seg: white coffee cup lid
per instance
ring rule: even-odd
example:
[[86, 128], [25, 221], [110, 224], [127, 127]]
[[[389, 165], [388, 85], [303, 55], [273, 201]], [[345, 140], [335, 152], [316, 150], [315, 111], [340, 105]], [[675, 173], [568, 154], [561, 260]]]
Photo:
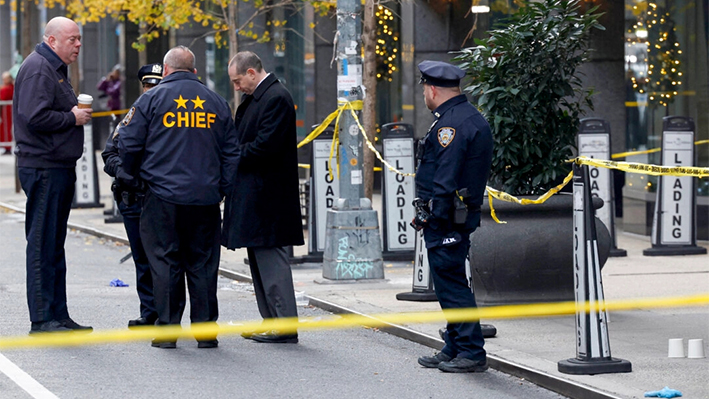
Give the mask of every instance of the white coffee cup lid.
[[93, 102], [93, 98], [91, 95], [85, 94], [80, 94], [77, 99], [78, 99], [78, 102], [83, 103], [91, 103]]

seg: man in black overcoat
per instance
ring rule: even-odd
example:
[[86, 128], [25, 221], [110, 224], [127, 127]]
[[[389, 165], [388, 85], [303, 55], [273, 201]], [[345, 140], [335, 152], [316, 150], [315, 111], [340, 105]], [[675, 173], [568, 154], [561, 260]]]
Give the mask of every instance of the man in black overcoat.
[[[245, 51], [237, 54], [229, 63], [228, 72], [235, 90], [243, 92], [242, 101], [235, 114], [235, 124], [239, 141], [239, 158], [232, 192], [228, 193], [225, 205], [222, 239], [222, 244], [229, 249], [246, 247], [259, 311], [264, 319], [298, 317], [292, 277], [286, 246], [303, 245], [303, 237], [299, 193], [296, 146], [297, 142], [295, 105], [290, 94], [275, 75], [264, 70], [260, 58], [252, 52]], [[257, 334], [247, 333], [241, 335], [259, 342], [278, 343], [298, 343], [297, 334], [286, 334], [275, 330]]]

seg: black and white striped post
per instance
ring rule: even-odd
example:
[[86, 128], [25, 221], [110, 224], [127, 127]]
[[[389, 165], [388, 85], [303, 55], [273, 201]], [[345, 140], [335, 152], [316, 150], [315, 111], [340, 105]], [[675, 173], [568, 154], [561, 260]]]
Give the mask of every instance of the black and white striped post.
[[[673, 176], [665, 175], [660, 177], [653, 221], [652, 238], [652, 247], [643, 251], [644, 256], [659, 256], [707, 254], [706, 248], [696, 245], [696, 178], [688, 176]], [[690, 167], [695, 165], [694, 144], [694, 122], [692, 118], [676, 116], [663, 117], [662, 166]]]
[[[588, 165], [579, 166], [574, 164], [573, 193], [573, 231], [575, 299], [577, 308], [575, 320], [576, 330], [576, 357], [558, 362], [558, 371], [566, 374], [587, 375], [610, 373], [632, 372], [632, 366], [629, 361], [611, 357], [607, 320], [607, 314], [604, 307], [604, 297], [597, 238], [594, 220], [595, 213], [592, 203]], [[589, 312], [584, 309], [587, 302], [590, 306]]]
[[438, 301], [434, 289], [433, 282], [429, 267], [426, 248], [423, 236], [423, 230], [415, 232], [414, 261], [412, 291], [396, 294], [397, 300], [424, 302]]
[[[382, 209], [383, 221], [382, 225], [383, 239], [383, 259], [393, 261], [409, 261], [414, 257], [415, 237], [415, 232], [410, 223], [414, 216], [414, 209], [411, 205], [414, 199], [415, 186], [413, 177], [399, 174], [390, 170], [382, 164]], [[413, 136], [414, 130], [412, 125], [401, 123], [388, 123], [381, 127], [383, 158], [401, 173], [415, 173], [414, 156], [414, 141]]]
[[75, 193], [73, 201], [72, 208], [103, 208], [105, 205], [100, 202], [99, 187], [96, 159], [93, 141], [93, 124], [90, 122], [83, 126], [84, 130], [84, 136], [83, 153], [77, 162], [75, 168], [76, 172]]
[[[613, 189], [614, 185], [613, 172], [609, 169], [592, 166], [589, 169], [589, 182], [592, 196], [600, 197], [605, 205], [597, 210], [597, 216], [607, 227], [611, 236], [611, 247], [609, 256], [616, 257], [622, 257], [627, 256], [627, 250], [617, 248], [615, 221], [615, 205]], [[610, 133], [610, 124], [605, 120], [598, 118], [585, 118], [580, 121], [580, 127], [577, 139], [577, 147], [580, 155], [603, 160], [610, 160], [611, 156]]]

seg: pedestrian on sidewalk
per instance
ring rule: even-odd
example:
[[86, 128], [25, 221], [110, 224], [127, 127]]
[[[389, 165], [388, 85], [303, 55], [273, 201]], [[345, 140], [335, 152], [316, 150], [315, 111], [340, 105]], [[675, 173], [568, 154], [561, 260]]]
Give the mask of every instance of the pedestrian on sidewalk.
[[107, 104], [107, 109], [113, 111], [121, 109], [121, 88], [122, 84], [121, 77], [121, 66], [116, 64], [110, 72], [99, 81], [96, 89], [104, 93], [98, 98], [103, 98], [108, 97]]
[[78, 109], [77, 97], [69, 80], [67, 66], [76, 61], [82, 44], [79, 27], [74, 21], [63, 17], [57, 17], [50, 20], [45, 27], [43, 40], [27, 58], [21, 66], [17, 75], [13, 100], [13, 118], [15, 126], [16, 150], [20, 183], [27, 197], [26, 210], [27, 266], [27, 296], [32, 325], [30, 333], [76, 330], [91, 331], [91, 327], [79, 325], [70, 318], [67, 307], [65, 243], [68, 219], [75, 190], [76, 172], [76, 162], [83, 153], [84, 133], [83, 126], [91, 120], [91, 109]]
[[[0, 142], [8, 143], [12, 142], [12, 105], [0, 105]], [[2, 73], [2, 85], [0, 88], [0, 101], [8, 101], [12, 100], [14, 92], [14, 81], [10, 72], [7, 71]], [[0, 147], [0, 154], [10, 154], [11, 146], [5, 145], [7, 146]]]
[[[239, 160], [232, 191], [227, 197], [224, 216], [222, 244], [229, 249], [246, 247], [258, 308], [263, 319], [298, 317], [297, 309], [287, 246], [304, 244], [300, 207], [296, 144], [297, 140], [295, 106], [290, 94], [273, 73], [266, 72], [259, 57], [251, 52], [245, 51], [237, 54], [229, 63], [228, 72], [235, 90], [243, 93], [242, 101], [235, 114], [234, 123], [237, 129], [239, 140]], [[273, 331], [258, 333], [245, 333], [241, 335], [259, 342], [274, 343], [298, 343], [297, 333]]]
[[[147, 185], [140, 221], [140, 233], [152, 272], [154, 297], [159, 325], [180, 325], [183, 310], [179, 307], [181, 282], [186, 274], [191, 307], [190, 318], [192, 323], [215, 323], [218, 318], [217, 285], [220, 250], [220, 203], [228, 189], [236, 160], [237, 140], [228, 102], [206, 87], [196, 76], [194, 53], [185, 46], [177, 46], [167, 52], [163, 61], [163, 79], [158, 86], [140, 96], [121, 123], [118, 146], [123, 169], [129, 176], [139, 176]], [[198, 348], [217, 348], [216, 334], [198, 338]], [[176, 339], [154, 339], [151, 346], [163, 348], [176, 348]]]
[[[433, 61], [422, 61], [419, 66], [425, 102], [436, 118], [424, 138], [419, 141], [417, 151], [416, 190], [418, 202], [422, 204], [416, 213], [429, 216], [413, 219], [418, 229], [422, 228], [436, 295], [442, 309], [465, 308], [476, 308], [476, 301], [466, 278], [465, 262], [470, 246], [470, 234], [480, 225], [480, 208], [491, 165], [493, 142], [490, 128], [487, 122], [461, 92], [459, 85], [465, 74], [461, 69], [445, 62]], [[445, 372], [480, 372], [488, 369], [483, 337], [479, 321], [462, 323], [448, 323], [444, 335], [445, 346], [437, 355], [420, 357], [417, 362], [425, 367], [438, 369]]]
[[[140, 303], [140, 317], [128, 321], [128, 327], [131, 328], [155, 324], [158, 318], [158, 314], [155, 307], [153, 291], [153, 281], [147, 256], [141, 240], [140, 231], [140, 219], [145, 191], [145, 185], [140, 178], [128, 175], [122, 168], [117, 146], [119, 137], [121, 124], [118, 124], [113, 133], [108, 138], [102, 156], [105, 165], [104, 170], [108, 175], [114, 178], [112, 189], [119, 210], [122, 216], [136, 270], [136, 288]], [[142, 93], [146, 92], [161, 82], [163, 69], [161, 63], [144, 65], [140, 68], [137, 76], [142, 85]], [[177, 288], [177, 294], [182, 296], [179, 299], [180, 319], [184, 311], [185, 303], [185, 289], [184, 278], [179, 281]]]

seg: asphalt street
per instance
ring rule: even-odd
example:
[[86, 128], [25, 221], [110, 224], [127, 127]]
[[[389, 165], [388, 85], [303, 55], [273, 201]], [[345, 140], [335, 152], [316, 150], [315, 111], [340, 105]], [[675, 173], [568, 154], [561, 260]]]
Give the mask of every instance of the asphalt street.
[[[420, 367], [415, 361], [419, 355], [432, 353], [431, 349], [372, 329], [356, 328], [350, 330], [301, 332], [299, 344], [261, 344], [235, 336], [221, 336], [219, 349], [198, 349], [195, 340], [181, 339], [176, 350], [152, 348], [149, 342], [115, 343], [73, 348], [7, 349], [0, 353], [0, 398], [241, 398], [364, 398], [387, 397], [447, 398], [556, 398], [560, 396], [523, 380], [493, 370], [480, 374], [448, 374]], [[118, 260], [128, 253], [128, 247], [73, 231], [68, 234], [66, 246], [68, 267], [68, 301], [70, 314], [79, 323], [92, 325], [96, 330], [124, 329], [128, 320], [138, 316], [138, 304], [132, 260], [119, 265]], [[30, 326], [25, 295], [24, 215], [0, 212], [0, 335], [18, 336], [27, 334]], [[220, 324], [259, 319], [251, 285], [220, 278]], [[300, 306], [300, 316], [328, 315], [322, 310]], [[110, 281], [118, 277], [131, 287], [109, 287]], [[182, 324], [188, 324], [188, 307]]]

